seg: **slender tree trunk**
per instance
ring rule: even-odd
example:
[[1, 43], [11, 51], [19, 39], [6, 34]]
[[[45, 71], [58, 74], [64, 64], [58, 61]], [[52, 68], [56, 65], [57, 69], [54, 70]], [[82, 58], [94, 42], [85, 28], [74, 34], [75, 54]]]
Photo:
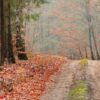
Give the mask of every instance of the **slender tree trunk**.
[[81, 53], [81, 48], [80, 47], [78, 48], [80, 55], [80, 57], [83, 58], [82, 51]]
[[[90, 47], [91, 57], [93, 60], [98, 59], [100, 59], [100, 57], [99, 52], [97, 47], [96, 40], [94, 33], [94, 29], [92, 21], [92, 16], [90, 12], [90, 0], [86, 0], [86, 13], [87, 11], [86, 15], [88, 23], [89, 33], [89, 41]], [[96, 58], [95, 56], [94, 51], [95, 49], [96, 54]]]
[[1, 31], [0, 33], [1, 37], [0, 35], [1, 48], [1, 64], [3, 64], [5, 57], [5, 31], [4, 26], [5, 26], [4, 22], [5, 24], [4, 19], [4, 0], [0, 0], [0, 6], [1, 10], [0, 8], [1, 12], [0, 10], [1, 15], [0, 13], [1, 17], [0, 15], [1, 21]]
[[92, 46], [92, 40], [91, 29], [89, 27], [89, 43], [90, 47], [91, 59], [94, 60], [95, 60], [94, 54]]
[[96, 40], [94, 33], [93, 31], [92, 35], [93, 35], [94, 44], [96, 52], [97, 58], [99, 61], [100, 57], [99, 52], [97, 47]]
[[21, 14], [20, 16], [21, 11], [20, 13], [19, 9], [17, 9], [16, 14], [16, 33], [17, 31], [16, 38], [16, 48], [17, 48], [19, 52], [18, 53], [18, 58], [21, 60], [27, 60], [28, 59], [26, 54], [25, 51], [25, 42], [23, 38], [22, 37], [21, 27], [20, 18]]
[[89, 0], [86, 0], [86, 17], [88, 22], [88, 26], [89, 36], [89, 44], [90, 48], [91, 58], [93, 60], [95, 60], [95, 57], [93, 47], [91, 46], [93, 46], [92, 42], [93, 44], [92, 35], [93, 29], [92, 24], [90, 12], [89, 4]]
[[85, 57], [88, 58], [88, 54], [86, 46], [84, 49], [85, 49]]
[[9, 63], [15, 63], [14, 53], [13, 53], [12, 40], [11, 27], [11, 16], [10, 12], [11, 14], [11, 9], [10, 0], [8, 2], [8, 46], [7, 50], [8, 48], [7, 53]]

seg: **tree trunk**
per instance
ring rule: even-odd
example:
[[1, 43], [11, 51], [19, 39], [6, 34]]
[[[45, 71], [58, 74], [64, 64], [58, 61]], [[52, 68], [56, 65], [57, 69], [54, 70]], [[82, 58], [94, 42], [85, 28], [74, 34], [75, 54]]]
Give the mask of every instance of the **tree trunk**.
[[[96, 40], [94, 33], [94, 29], [92, 20], [92, 16], [90, 12], [90, 0], [86, 0], [86, 13], [87, 11], [86, 15], [88, 23], [89, 33], [89, 41], [90, 47], [91, 57], [93, 60], [98, 59], [100, 59], [100, 57], [99, 52], [97, 47]], [[94, 53], [97, 52], [96, 53], [96, 57]], [[95, 52], [94, 51], [95, 49]]]
[[99, 52], [97, 47], [96, 40], [94, 33], [93, 31], [92, 34], [94, 42], [95, 49], [96, 51], [97, 59], [100, 60], [100, 57]]
[[88, 58], [88, 54], [86, 46], [84, 49], [85, 49], [85, 57]]
[[90, 48], [91, 58], [93, 60], [95, 60], [94, 54], [92, 46], [92, 40], [91, 29], [89, 27], [89, 44]]
[[93, 60], [95, 60], [95, 57], [93, 49], [93, 44], [91, 43], [93, 43], [92, 39], [92, 35], [93, 29], [91, 18], [89, 4], [89, 0], [86, 0], [86, 17], [88, 22], [88, 26], [89, 38], [89, 44], [90, 48], [91, 58]]
[[11, 27], [11, 16], [10, 12], [11, 14], [11, 9], [10, 0], [8, 2], [8, 49], [7, 47], [8, 51], [7, 49], [8, 62], [11, 63], [15, 63], [15, 59], [13, 51], [12, 40]]
[[83, 57], [80, 46], [79, 45], [78, 51], [79, 49], [80, 56], [82, 59]]
[[5, 59], [5, 46], [6, 48], [5, 41], [5, 31], [4, 26], [5, 26], [4, 22], [5, 24], [4, 19], [4, 0], [0, 0], [0, 11], [1, 15], [0, 13], [1, 17], [0, 15], [1, 20], [0, 18], [1, 22], [1, 27], [0, 31], [1, 29], [0, 33], [0, 37], [1, 49], [1, 53], [0, 51], [1, 55], [1, 61], [0, 62], [2, 65]]
[[16, 33], [17, 31], [16, 38], [16, 48], [17, 48], [19, 52], [18, 53], [18, 58], [21, 60], [27, 60], [28, 59], [26, 54], [25, 51], [25, 42], [23, 38], [22, 38], [21, 25], [20, 20], [21, 14], [20, 16], [21, 11], [20, 13], [19, 9], [17, 9], [16, 14]]

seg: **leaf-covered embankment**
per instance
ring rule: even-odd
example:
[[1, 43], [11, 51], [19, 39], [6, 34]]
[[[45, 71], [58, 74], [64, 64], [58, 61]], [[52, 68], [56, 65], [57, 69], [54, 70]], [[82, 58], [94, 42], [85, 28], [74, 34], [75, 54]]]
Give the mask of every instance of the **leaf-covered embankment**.
[[0, 70], [0, 96], [6, 96], [4, 97], [8, 99], [6, 100], [15, 100], [13, 99], [22, 100], [39, 100], [40, 96], [44, 93], [46, 86], [47, 82], [51, 82], [50, 77], [55, 74], [55, 73], [59, 71], [59, 70], [62, 66], [67, 61], [66, 58], [61, 57], [57, 56], [43, 55], [34, 55], [34, 57], [33, 57], [27, 61], [19, 61], [15, 64], [11, 65], [5, 64], [4, 68], [1, 72]]

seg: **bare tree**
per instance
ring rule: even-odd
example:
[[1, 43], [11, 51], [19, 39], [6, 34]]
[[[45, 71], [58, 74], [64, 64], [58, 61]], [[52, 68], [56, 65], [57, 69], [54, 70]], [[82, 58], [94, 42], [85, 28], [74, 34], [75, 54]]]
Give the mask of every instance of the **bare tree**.
[[[90, 7], [90, 0], [86, 0], [86, 8], [85, 6], [86, 10], [86, 16], [88, 24], [89, 40], [89, 43], [91, 55], [91, 59], [95, 60], [96, 59], [100, 59], [100, 57], [97, 46], [96, 41], [94, 30], [94, 28], [92, 20], [92, 16], [90, 12], [91, 12]], [[95, 53], [96, 51], [96, 56], [98, 57], [95, 57]], [[95, 50], [95, 51], [94, 52], [94, 50]]]

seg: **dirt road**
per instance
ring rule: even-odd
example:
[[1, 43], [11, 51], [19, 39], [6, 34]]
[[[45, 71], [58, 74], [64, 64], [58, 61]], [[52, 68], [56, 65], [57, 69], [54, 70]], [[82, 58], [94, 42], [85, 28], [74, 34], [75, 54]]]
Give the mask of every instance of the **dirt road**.
[[[70, 64], [65, 64], [62, 68], [60, 74], [55, 76], [54, 78], [53, 76], [54, 83], [53, 83], [48, 86], [47, 85], [47, 90], [45, 94], [42, 96], [40, 100], [69, 100], [68, 97], [70, 90], [72, 85], [74, 84], [75, 80], [79, 80], [83, 77], [82, 74], [83, 76], [83, 71], [78, 70], [80, 69], [80, 66], [79, 61], [71, 61]], [[98, 61], [88, 61], [88, 65], [85, 71], [86, 81], [89, 86], [91, 89], [87, 95], [86, 99], [83, 100], [100, 100], [100, 72], [99, 74], [100, 69], [100, 65]]]

